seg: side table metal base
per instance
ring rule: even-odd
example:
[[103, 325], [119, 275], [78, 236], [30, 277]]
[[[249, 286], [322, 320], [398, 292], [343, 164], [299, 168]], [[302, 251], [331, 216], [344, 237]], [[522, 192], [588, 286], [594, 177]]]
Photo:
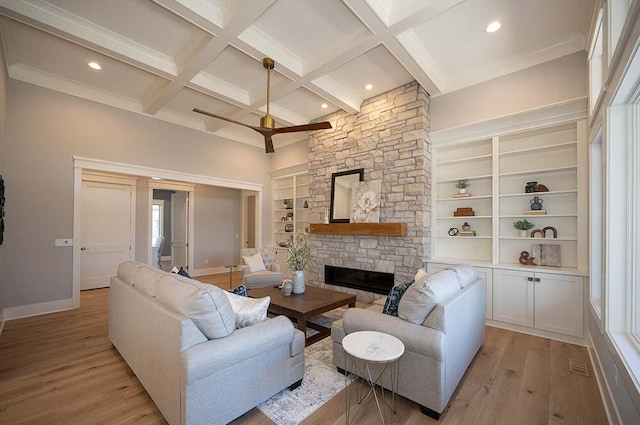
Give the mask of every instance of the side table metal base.
[[[355, 389], [356, 404], [362, 404], [372, 393], [383, 425], [386, 425], [385, 413], [389, 408], [395, 417], [397, 413], [397, 399], [399, 372], [399, 359], [390, 362], [378, 363], [383, 365], [377, 377], [374, 380], [371, 370], [370, 365], [375, 363], [357, 358], [346, 352], [345, 362], [346, 408], [346, 424], [348, 425], [350, 421], [350, 412], [351, 404], [349, 382], [349, 375], [356, 375], [357, 379], [353, 382]], [[379, 383], [387, 369], [391, 375], [391, 403], [388, 403], [385, 397], [385, 388]], [[351, 362], [354, 372], [348, 372], [349, 368], [349, 362]], [[368, 388], [362, 388], [362, 386], [368, 386]]]

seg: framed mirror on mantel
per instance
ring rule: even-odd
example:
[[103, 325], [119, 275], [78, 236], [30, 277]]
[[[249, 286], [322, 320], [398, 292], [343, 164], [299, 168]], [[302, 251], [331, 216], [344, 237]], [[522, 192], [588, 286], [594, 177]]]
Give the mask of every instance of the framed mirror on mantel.
[[363, 181], [364, 175], [364, 168], [346, 171], [333, 173], [332, 177], [330, 207], [330, 214], [329, 223], [349, 223], [351, 215], [352, 193], [353, 186], [357, 183]]

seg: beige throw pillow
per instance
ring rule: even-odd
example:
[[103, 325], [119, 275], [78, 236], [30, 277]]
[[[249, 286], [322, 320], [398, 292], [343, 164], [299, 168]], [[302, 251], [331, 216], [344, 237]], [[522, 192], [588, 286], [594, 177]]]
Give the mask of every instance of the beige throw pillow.
[[437, 304], [445, 300], [460, 290], [460, 286], [455, 273], [450, 270], [445, 270], [415, 283], [409, 287], [401, 299], [398, 308], [398, 317], [415, 324], [422, 324]]
[[225, 291], [225, 294], [228, 298], [232, 308], [236, 316], [236, 328], [241, 328], [253, 325], [261, 322], [266, 319], [268, 307], [270, 303], [270, 297], [258, 298], [251, 298], [238, 295]]
[[259, 252], [251, 256], [242, 256], [243, 260], [250, 270], [250, 272], [265, 271], [266, 269], [262, 256]]

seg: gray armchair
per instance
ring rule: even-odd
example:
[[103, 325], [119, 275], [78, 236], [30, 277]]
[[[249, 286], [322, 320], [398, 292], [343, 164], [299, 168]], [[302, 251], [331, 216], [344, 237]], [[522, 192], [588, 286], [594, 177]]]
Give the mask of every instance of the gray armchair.
[[262, 249], [248, 248], [241, 249], [241, 256], [252, 256], [259, 252], [261, 255], [265, 266], [267, 270], [263, 271], [251, 272], [249, 266], [243, 263], [241, 268], [242, 274], [242, 283], [248, 288], [256, 288], [280, 285], [282, 282], [282, 277], [281, 268], [277, 261], [277, 253], [274, 247], [267, 247]]

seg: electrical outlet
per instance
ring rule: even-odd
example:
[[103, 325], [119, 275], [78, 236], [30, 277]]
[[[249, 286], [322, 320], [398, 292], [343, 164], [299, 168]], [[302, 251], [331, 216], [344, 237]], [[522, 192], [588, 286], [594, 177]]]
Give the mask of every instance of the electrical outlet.
[[208, 264], [209, 263], [209, 259], [204, 259], [204, 264]]
[[56, 239], [55, 242], [55, 246], [58, 247], [66, 247], [73, 246], [73, 239]]

